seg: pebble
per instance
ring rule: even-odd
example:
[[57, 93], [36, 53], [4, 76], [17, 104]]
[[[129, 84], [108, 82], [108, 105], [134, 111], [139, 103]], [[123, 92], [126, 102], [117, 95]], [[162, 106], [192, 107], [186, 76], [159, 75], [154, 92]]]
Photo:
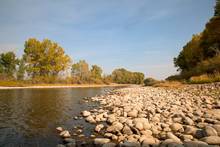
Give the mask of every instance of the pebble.
[[220, 83], [215, 84], [193, 85], [188, 85], [184, 87], [175, 89], [171, 88], [155, 87], [135, 87], [119, 89], [100, 96], [92, 97], [91, 101], [100, 103], [100, 107], [90, 110], [82, 111], [82, 115], [87, 122], [94, 124], [96, 124], [95, 131], [101, 134], [103, 133], [106, 138], [95, 138], [94, 143], [104, 146], [112, 146], [111, 141], [113, 140], [120, 144], [120, 146], [131, 146], [135, 144], [139, 146], [141, 145], [147, 147], [151, 144], [158, 144], [161, 142], [161, 146], [176, 147], [186, 146], [190, 147], [196, 144], [208, 145], [219, 145], [220, 137], [220, 112], [219, 107]]

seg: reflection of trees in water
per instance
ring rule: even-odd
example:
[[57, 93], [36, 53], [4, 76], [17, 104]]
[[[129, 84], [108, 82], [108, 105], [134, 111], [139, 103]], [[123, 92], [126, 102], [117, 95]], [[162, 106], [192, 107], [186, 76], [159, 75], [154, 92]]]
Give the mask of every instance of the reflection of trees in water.
[[57, 134], [54, 133], [56, 126], [60, 126], [72, 127], [73, 123], [73, 116], [79, 114], [81, 110], [87, 109], [87, 105], [81, 104], [78, 102], [84, 97], [90, 97], [102, 93], [104, 88], [67, 88], [65, 89], [24, 89], [4, 90], [0, 91], [0, 132], [1, 136], [8, 136], [4, 138], [0, 137], [0, 142], [14, 142], [14, 144], [19, 143], [25, 143], [30, 141], [39, 143], [40, 142], [44, 144], [51, 138], [55, 140]]

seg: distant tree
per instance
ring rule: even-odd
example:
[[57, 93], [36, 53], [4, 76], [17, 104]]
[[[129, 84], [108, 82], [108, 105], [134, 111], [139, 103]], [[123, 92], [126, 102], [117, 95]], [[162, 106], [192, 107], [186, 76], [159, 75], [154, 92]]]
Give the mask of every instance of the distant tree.
[[17, 73], [17, 80], [24, 80], [25, 70], [25, 63], [23, 59], [20, 59], [19, 62]]
[[91, 71], [90, 69], [91, 76], [92, 78], [97, 79], [101, 79], [102, 77], [102, 71], [101, 67], [97, 66], [98, 65], [93, 65]]
[[82, 80], [88, 80], [89, 76], [89, 67], [88, 62], [87, 64], [85, 60], [80, 60], [79, 62], [72, 65], [72, 75], [76, 77], [78, 77]]
[[16, 54], [15, 56], [14, 52], [8, 52], [0, 54], [0, 72], [8, 77], [13, 77], [14, 74], [16, 70], [16, 65], [18, 64], [18, 60], [16, 58]]
[[58, 76], [58, 75], [61, 71], [65, 71], [68, 67], [71, 61], [70, 57], [69, 56], [65, 54], [64, 49], [57, 44], [47, 39], [45, 39], [41, 42], [34, 38], [30, 38], [32, 39], [28, 39], [25, 43], [24, 56], [23, 55], [27, 68], [27, 73], [31, 76], [33, 77], [38, 76]]
[[112, 76], [110, 75], [103, 75], [103, 81], [105, 84], [109, 84], [113, 82], [112, 80]]
[[116, 69], [113, 71], [111, 76], [113, 81], [117, 83], [124, 84], [142, 84], [144, 79], [144, 74], [139, 72], [132, 72], [127, 70], [123, 68], [118, 68], [120, 69]]
[[216, 16], [220, 16], [220, 0], [216, 0], [215, 12], [214, 15]]
[[143, 84], [144, 80], [144, 74], [139, 72], [135, 72], [131, 74], [133, 74], [133, 83], [136, 84]]

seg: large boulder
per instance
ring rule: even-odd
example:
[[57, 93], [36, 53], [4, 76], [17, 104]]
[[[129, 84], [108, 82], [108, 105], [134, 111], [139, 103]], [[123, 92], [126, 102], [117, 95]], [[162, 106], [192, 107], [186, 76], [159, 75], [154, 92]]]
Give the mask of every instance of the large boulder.
[[220, 145], [220, 137], [218, 136], [207, 136], [209, 137], [205, 137], [201, 139], [200, 140], [212, 145]]

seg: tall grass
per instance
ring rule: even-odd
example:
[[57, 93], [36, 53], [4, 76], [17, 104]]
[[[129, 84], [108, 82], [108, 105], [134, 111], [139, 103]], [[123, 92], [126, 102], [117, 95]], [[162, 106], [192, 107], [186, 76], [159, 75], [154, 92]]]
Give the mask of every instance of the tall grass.
[[198, 76], [194, 76], [189, 79], [189, 83], [192, 84], [198, 84], [209, 83], [216, 82], [220, 82], [220, 73], [216, 73], [212, 74], [205, 74]]

